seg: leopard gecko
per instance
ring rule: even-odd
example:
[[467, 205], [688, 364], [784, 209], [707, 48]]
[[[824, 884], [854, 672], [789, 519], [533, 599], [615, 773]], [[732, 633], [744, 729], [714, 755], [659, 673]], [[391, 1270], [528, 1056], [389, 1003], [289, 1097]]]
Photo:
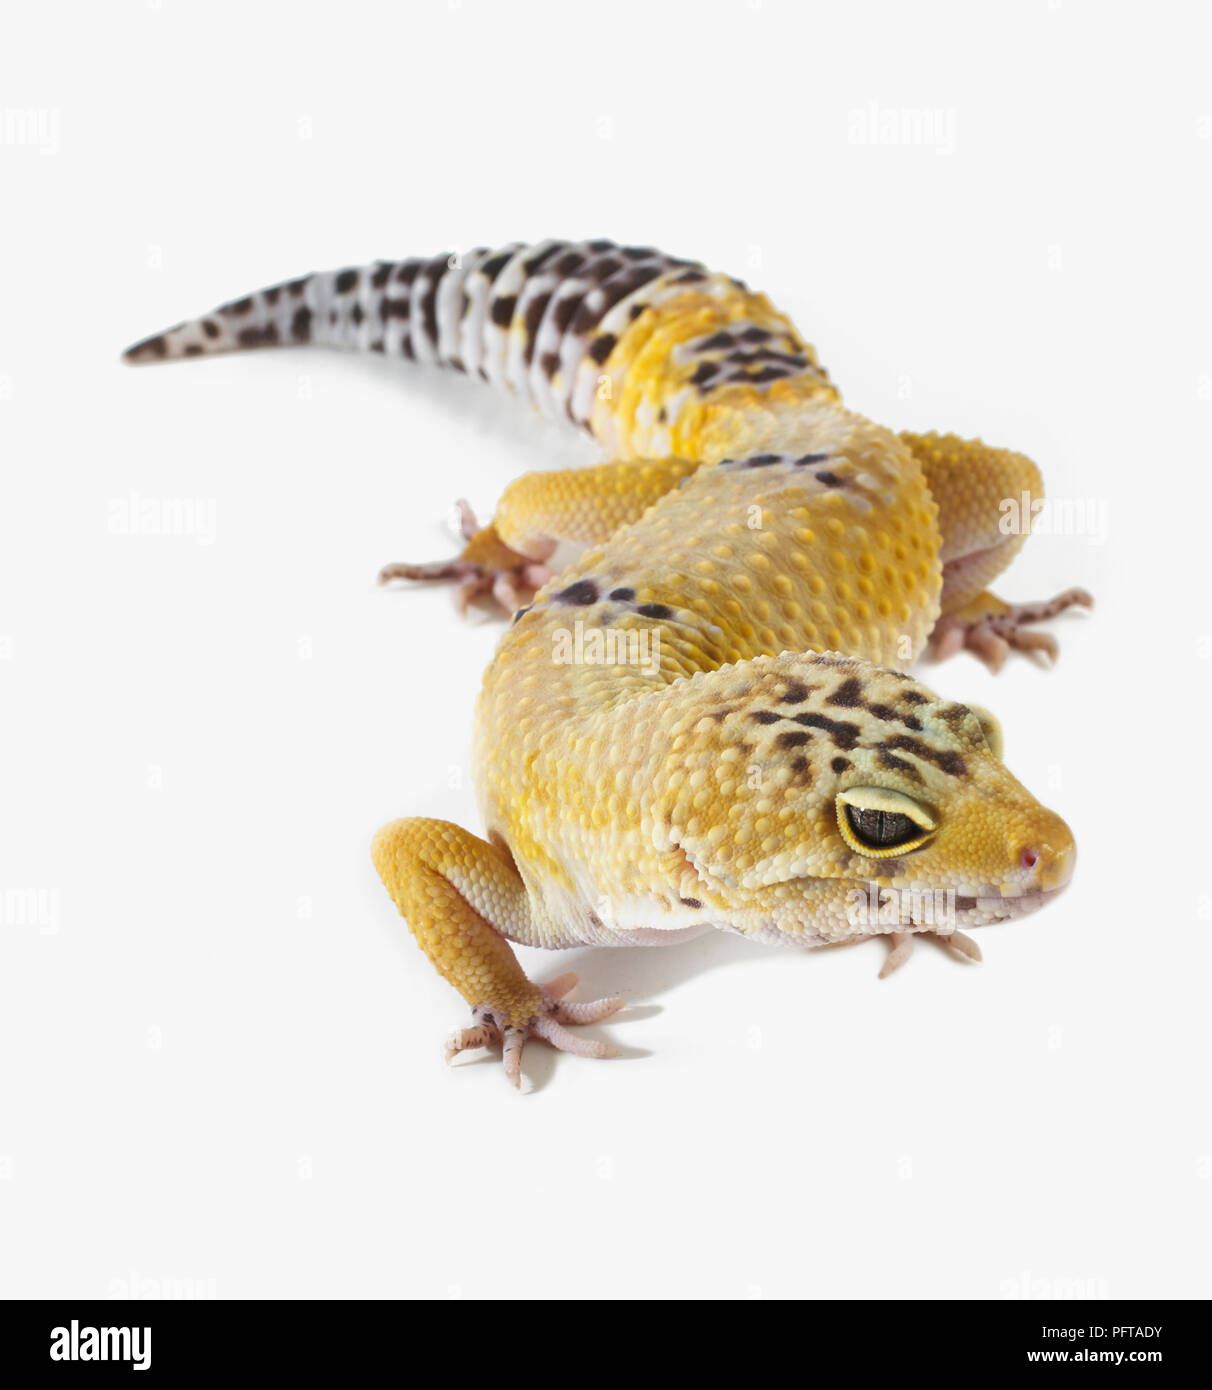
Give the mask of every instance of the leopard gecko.
[[[508, 943], [547, 948], [668, 943], [714, 928], [810, 948], [882, 935], [891, 946], [881, 975], [907, 960], [916, 934], [932, 933], [971, 959], [981, 953], [962, 929], [1019, 918], [1049, 902], [1071, 879], [1074, 837], [1005, 767], [999, 723], [984, 709], [942, 698], [905, 671], [927, 647], [939, 659], [969, 648], [996, 670], [1012, 648], [1056, 656], [1055, 639], [1031, 625], [1092, 599], [1078, 588], [1039, 604], [1008, 605], [986, 589], [1025, 540], [999, 526], [999, 499], [1043, 495], [1039, 471], [1026, 456], [950, 435], [895, 433], [851, 411], [791, 321], [741, 281], [647, 247], [554, 240], [309, 274], [241, 298], [131, 347], [125, 357], [136, 364], [258, 346], [324, 344], [450, 367], [517, 395], [594, 436], [607, 460], [589, 468], [527, 473], [508, 486], [488, 526], [463, 507], [464, 550], [448, 562], [387, 565], [381, 579], [453, 580], [461, 604], [484, 592], [512, 614], [479, 693], [474, 744], [475, 781], [485, 835], [434, 818], [397, 819], [374, 837], [372, 861], [424, 952], [472, 1008], [472, 1022], [449, 1040], [447, 1059], [467, 1048], [501, 1044], [506, 1076], [520, 1086], [523, 1043], [533, 1035], [579, 1056], [608, 1057], [613, 1048], [569, 1029], [616, 1012], [623, 1000], [572, 1001], [573, 974], [540, 985], [526, 978]], [[578, 560], [556, 575], [549, 563], [561, 542], [584, 547]], [[944, 894], [947, 912], [925, 910]]]

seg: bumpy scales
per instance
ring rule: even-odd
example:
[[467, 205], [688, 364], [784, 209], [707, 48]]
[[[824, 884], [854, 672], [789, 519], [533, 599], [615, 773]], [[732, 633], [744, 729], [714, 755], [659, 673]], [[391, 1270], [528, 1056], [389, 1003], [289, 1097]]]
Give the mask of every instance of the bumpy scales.
[[[790, 321], [739, 281], [647, 248], [556, 241], [313, 274], [260, 291], [131, 348], [136, 363], [255, 346], [319, 343], [374, 351], [464, 370], [592, 433], [610, 460], [590, 469], [526, 474], [507, 488], [491, 524], [480, 529], [465, 510], [465, 551], [448, 561], [387, 566], [383, 578], [456, 580], [461, 601], [488, 589], [514, 616], [486, 673], [478, 707], [475, 764], [486, 839], [443, 821], [409, 818], [383, 828], [372, 847], [377, 870], [426, 954], [473, 1008], [473, 1026], [454, 1036], [448, 1053], [501, 1041], [509, 1079], [520, 1085], [521, 1046], [531, 1035], [590, 1057], [612, 1050], [567, 1029], [612, 1014], [622, 1001], [569, 1002], [574, 976], [535, 986], [523, 974], [507, 942], [546, 947], [664, 943], [714, 927], [812, 947], [882, 934], [892, 945], [884, 973], [906, 960], [915, 933], [934, 933], [971, 958], [980, 954], [961, 929], [1016, 918], [1042, 905], [1068, 882], [1075, 853], [1070, 829], [1019, 785], [1002, 761], [1000, 728], [988, 712], [944, 700], [903, 672], [929, 645], [938, 657], [969, 647], [996, 669], [1012, 647], [1056, 656], [1054, 639], [1027, 626], [1091, 598], [1077, 588], [1044, 603], [1010, 606], [986, 590], [1026, 538], [1000, 530], [1000, 498], [1043, 495], [1038, 469], [1024, 456], [951, 436], [895, 434], [851, 412]], [[588, 547], [572, 569], [553, 577], [547, 563], [563, 540]]]

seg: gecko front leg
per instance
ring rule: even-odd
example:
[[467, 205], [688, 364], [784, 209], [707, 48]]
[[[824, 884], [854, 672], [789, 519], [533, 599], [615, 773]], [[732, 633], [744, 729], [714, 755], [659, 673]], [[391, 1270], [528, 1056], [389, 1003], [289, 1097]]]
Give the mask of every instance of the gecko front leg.
[[577, 1038], [562, 1025], [596, 1022], [624, 1006], [621, 997], [574, 1004], [564, 998], [576, 982], [576, 975], [565, 975], [543, 987], [527, 980], [505, 937], [527, 942], [531, 915], [527, 891], [509, 853], [502, 845], [482, 840], [450, 822], [419, 818], [394, 821], [378, 833], [371, 848], [374, 863], [393, 900], [431, 962], [473, 1007], [473, 1026], [453, 1036], [447, 1050], [448, 1061], [460, 1050], [502, 1042], [505, 1071], [510, 1082], [520, 1089], [522, 1049], [529, 1037], [540, 1037], [558, 1049], [597, 1059], [616, 1055], [609, 1044]]
[[[907, 932], [895, 932], [888, 934], [887, 939], [891, 948], [879, 973], [879, 978], [884, 979], [900, 969], [910, 958], [913, 953], [915, 942], [915, 934]], [[962, 932], [955, 930], [948, 933], [936, 932], [928, 933], [967, 959], [979, 963], [982, 959], [982, 953], [978, 944]]]

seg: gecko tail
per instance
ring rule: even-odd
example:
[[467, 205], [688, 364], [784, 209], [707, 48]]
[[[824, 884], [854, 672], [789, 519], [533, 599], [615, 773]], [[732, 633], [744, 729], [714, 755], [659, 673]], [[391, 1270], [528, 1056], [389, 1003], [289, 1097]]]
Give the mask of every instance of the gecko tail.
[[[130, 346], [123, 354], [124, 362], [143, 364], [259, 347], [319, 345], [388, 352], [407, 357], [417, 356], [411, 333], [411, 289], [424, 262], [414, 261], [373, 265], [305, 275], [224, 303], [205, 316], [184, 322]], [[395, 295], [386, 292], [390, 279], [403, 267], [410, 278], [398, 286]]]
[[[125, 361], [142, 364], [255, 347], [321, 345], [370, 352], [451, 368], [523, 397], [544, 413], [589, 429], [597, 379], [620, 333], [649, 305], [709, 280], [699, 264], [666, 255], [650, 247], [620, 246], [608, 241], [549, 241], [368, 265], [309, 275], [265, 288], [133, 345], [124, 354]], [[726, 277], [711, 277], [718, 290], [736, 285]]]

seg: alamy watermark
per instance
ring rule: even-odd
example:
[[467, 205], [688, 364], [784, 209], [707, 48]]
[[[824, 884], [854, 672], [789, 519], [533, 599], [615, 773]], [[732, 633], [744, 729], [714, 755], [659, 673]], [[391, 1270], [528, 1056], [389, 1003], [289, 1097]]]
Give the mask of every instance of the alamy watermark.
[[557, 627], [552, 634], [553, 662], [558, 665], [622, 665], [639, 667], [647, 676], [657, 676], [660, 672], [661, 635], [660, 628], [598, 628], [577, 620], [572, 630]]
[[59, 893], [57, 889], [32, 887], [26, 888], [0, 887], [0, 927], [34, 928], [42, 935], [55, 935], [59, 929]]
[[878, 927], [924, 927], [949, 933], [957, 926], [955, 890], [880, 887], [873, 880], [862, 887], [848, 890], [846, 904], [847, 921], [854, 927], [869, 930]]
[[59, 151], [60, 108], [0, 108], [0, 147], [36, 149], [41, 155], [53, 155]]
[[199, 545], [208, 546], [214, 544], [216, 532], [216, 503], [214, 499], [174, 498], [148, 498], [132, 490], [127, 497], [110, 499], [108, 505], [108, 529], [110, 534], [126, 536], [192, 536]]
[[999, 500], [999, 531], [1004, 535], [1033, 535], [1084, 536], [1090, 545], [1102, 545], [1107, 541], [1109, 504], [1106, 498], [1062, 498], [1035, 497], [1027, 490], [1016, 497], [1007, 497]]
[[931, 148], [936, 155], [949, 156], [956, 151], [956, 116], [954, 108], [883, 108], [871, 101], [866, 107], [850, 109], [847, 116], [848, 141], [852, 145]]

